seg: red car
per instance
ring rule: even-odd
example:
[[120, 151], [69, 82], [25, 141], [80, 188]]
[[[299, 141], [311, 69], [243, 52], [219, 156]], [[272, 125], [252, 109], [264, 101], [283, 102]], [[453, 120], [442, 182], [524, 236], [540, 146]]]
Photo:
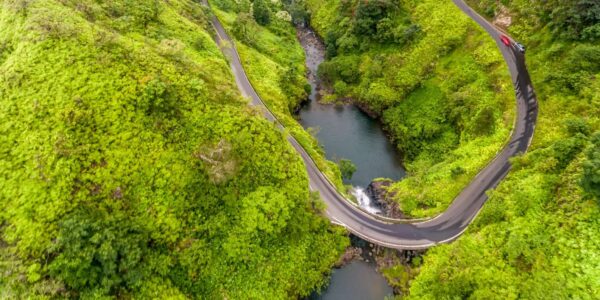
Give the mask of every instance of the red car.
[[505, 35], [501, 35], [501, 37], [500, 37], [502, 42], [507, 46], [511, 46], [511, 40]]

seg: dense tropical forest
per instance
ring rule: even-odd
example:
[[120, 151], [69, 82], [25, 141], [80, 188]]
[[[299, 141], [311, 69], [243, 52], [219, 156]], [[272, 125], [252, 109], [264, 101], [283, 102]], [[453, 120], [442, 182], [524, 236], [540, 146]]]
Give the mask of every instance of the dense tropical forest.
[[418, 299], [453, 298], [550, 299], [595, 299], [600, 297], [600, 209], [600, 80], [600, 2], [583, 0], [571, 1], [483, 1], [469, 0], [470, 4], [491, 19], [510, 16], [513, 24], [507, 29], [528, 47], [527, 62], [539, 100], [540, 112], [535, 138], [529, 152], [513, 161], [513, 169], [506, 180], [494, 191], [473, 225], [457, 242], [431, 249], [424, 259], [425, 263], [412, 285], [411, 296]]
[[50, 298], [117, 298], [280, 299], [306, 295], [321, 285], [348, 242], [344, 234], [318, 215], [321, 201], [309, 192], [307, 177], [301, 161], [286, 140], [284, 134], [247, 105], [238, 92], [227, 62], [214, 42], [206, 11], [196, 2], [186, 0], [156, 1], [104, 1], [4, 0], [0, 2], [0, 216], [0, 299]]
[[[596, 78], [600, 71], [597, 3], [588, 1], [569, 3], [541, 1], [513, 1], [507, 6], [495, 1], [469, 1], [471, 5], [492, 20], [509, 14], [514, 22], [506, 30], [528, 46], [527, 61], [540, 102], [540, 116], [531, 152], [513, 160], [513, 171], [505, 182], [491, 194], [491, 198], [466, 235], [453, 244], [436, 247], [410, 266], [399, 265], [382, 271], [390, 281], [412, 298], [423, 299], [454, 298], [573, 298], [592, 299], [600, 296], [598, 245], [600, 179], [599, 146], [600, 86]], [[270, 5], [270, 19], [260, 21], [256, 11], [246, 10], [235, 1], [215, 0], [223, 19], [228, 20], [241, 47], [263, 54], [261, 60], [246, 58], [245, 66], [251, 73], [266, 61], [274, 62], [282, 70], [302, 70], [300, 64], [293, 68], [284, 60], [277, 61], [275, 54], [299, 52], [296, 42], [278, 25], [277, 12], [286, 9], [294, 23], [308, 22], [322, 37], [327, 47], [328, 60], [320, 67], [320, 76], [332, 86], [331, 103], [349, 98], [383, 120], [404, 157], [410, 175], [391, 188], [405, 213], [414, 216], [430, 216], [443, 211], [455, 196], [506, 142], [514, 117], [514, 91], [504, 63], [493, 41], [449, 1], [295, 1]], [[260, 92], [261, 80], [252, 81]], [[262, 96], [268, 98], [270, 93], [263, 89]], [[268, 42], [278, 37], [279, 44]], [[253, 12], [255, 19], [247, 18]]]
[[[496, 154], [506, 141], [513, 124], [514, 106], [513, 88], [507, 71], [493, 41], [451, 3], [441, 4], [434, 1], [403, 7], [388, 1], [355, 2], [319, 1], [270, 4], [269, 11], [272, 16], [261, 25], [256, 16], [258, 9], [250, 11], [250, 2], [214, 0], [217, 15], [236, 39], [239, 52], [254, 87], [281, 119], [286, 120], [305, 95], [298, 88], [305, 86], [303, 54], [288, 20], [298, 24], [309, 21], [326, 40], [328, 61], [320, 66], [319, 75], [333, 87], [333, 94], [324, 96], [329, 100], [353, 98], [372, 114], [382, 117], [397, 145], [405, 157], [407, 167], [412, 176], [394, 186], [394, 193], [402, 204], [403, 213], [410, 216], [424, 217], [443, 212], [458, 193]], [[436, 22], [418, 24], [411, 21], [425, 19], [421, 16], [433, 10], [440, 15]], [[297, 122], [286, 122], [286, 127], [297, 128]], [[325, 170], [330, 174], [338, 174], [334, 171]], [[297, 89], [288, 89], [291, 84]]]
[[[191, 0], [0, 0], [0, 244], [0, 298], [281, 299], [304, 297], [325, 284], [327, 274], [349, 243], [345, 232], [322, 217], [323, 206], [317, 194], [309, 192], [307, 175], [301, 160], [285, 138], [289, 132], [304, 146], [324, 173], [342, 189], [341, 172], [335, 164], [326, 160], [317, 140], [294, 120], [294, 112], [311, 91], [305, 77], [304, 53], [296, 37], [295, 25], [311, 24], [327, 46], [327, 57], [318, 74], [329, 87], [325, 102], [352, 102], [381, 120], [404, 159], [409, 175], [389, 188], [405, 216], [426, 217], [442, 213], [464, 186], [491, 160], [508, 139], [515, 118], [514, 91], [508, 71], [494, 41], [450, 1], [374, 0], [210, 0], [211, 9]], [[452, 244], [437, 246], [408, 264], [391, 266], [381, 271], [405, 297], [417, 299], [600, 299], [600, 1], [467, 0], [472, 7], [501, 26], [527, 47], [527, 62], [540, 103], [540, 115], [530, 152], [514, 159], [512, 172], [494, 192], [466, 234]], [[214, 13], [232, 36], [251, 83], [287, 130], [283, 131], [268, 121], [240, 95], [226, 59], [214, 41], [210, 18]]]

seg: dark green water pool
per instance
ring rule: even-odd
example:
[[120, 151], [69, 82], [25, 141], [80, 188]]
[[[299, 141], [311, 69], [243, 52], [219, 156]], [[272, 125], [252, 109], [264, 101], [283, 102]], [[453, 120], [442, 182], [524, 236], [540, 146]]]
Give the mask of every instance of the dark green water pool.
[[316, 293], [311, 296], [309, 300], [375, 300], [383, 299], [387, 296], [393, 296], [393, 291], [382, 276], [376, 272], [373, 265], [366, 262], [356, 260], [341, 269], [334, 270], [328, 287], [320, 294]]
[[[312, 30], [305, 28], [298, 28], [298, 36], [306, 54], [306, 61], [309, 72], [308, 77], [312, 90], [309, 101], [299, 110], [299, 118], [302, 125], [306, 128], [317, 128], [317, 138], [325, 150], [328, 159], [334, 161], [341, 159], [349, 159], [357, 166], [357, 170], [351, 180], [347, 180], [345, 184], [351, 184], [356, 188], [354, 193], [362, 207], [376, 214], [378, 210], [363, 191], [373, 179], [383, 177], [398, 180], [405, 176], [405, 171], [402, 165], [399, 154], [386, 136], [379, 122], [371, 118], [353, 105], [323, 105], [318, 102], [320, 95], [321, 87], [317, 75], [318, 66], [324, 61], [324, 46]], [[380, 300], [391, 295], [393, 291], [381, 274], [377, 273], [375, 264], [362, 261], [354, 261], [348, 265], [333, 271], [329, 285], [322, 291], [313, 293], [309, 299], [316, 300], [355, 300]]]

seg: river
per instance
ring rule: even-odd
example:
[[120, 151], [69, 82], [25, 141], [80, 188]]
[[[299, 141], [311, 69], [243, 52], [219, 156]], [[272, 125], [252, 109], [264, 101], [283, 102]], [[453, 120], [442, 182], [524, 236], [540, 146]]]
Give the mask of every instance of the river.
[[333, 270], [331, 279], [328, 288], [327, 286], [321, 294], [314, 293], [309, 300], [363, 300], [382, 300], [387, 296], [393, 296], [393, 289], [388, 285], [386, 281], [380, 274], [376, 272], [374, 264], [359, 260], [356, 260], [340, 269]]
[[306, 63], [308, 70], [308, 79], [312, 89], [308, 102], [302, 106], [299, 112], [300, 122], [305, 128], [317, 128], [317, 138], [325, 150], [327, 158], [333, 161], [340, 159], [349, 159], [356, 165], [357, 169], [352, 178], [345, 183], [360, 187], [366, 187], [374, 178], [383, 177], [398, 180], [406, 175], [398, 152], [386, 136], [379, 121], [370, 117], [353, 105], [324, 105], [319, 103], [322, 89], [317, 73], [318, 67], [324, 60], [324, 46], [312, 30], [300, 27], [298, 35], [306, 54]]
[[[324, 149], [328, 159], [334, 161], [341, 159], [349, 159], [356, 165], [357, 169], [352, 178], [344, 182], [354, 186], [354, 194], [363, 208], [374, 213], [379, 211], [363, 191], [373, 179], [383, 177], [398, 180], [406, 175], [398, 152], [385, 134], [379, 121], [372, 118], [353, 105], [327, 105], [319, 103], [323, 88], [317, 75], [318, 67], [324, 60], [325, 48], [322, 42], [310, 28], [298, 28], [298, 37], [305, 51], [308, 72], [307, 76], [312, 89], [308, 102], [301, 107], [298, 113], [300, 123], [306, 128], [313, 128], [317, 130], [316, 137]], [[319, 294], [315, 293], [309, 299], [321, 299], [325, 300], [342, 299], [348, 300], [357, 299], [381, 299], [392, 294], [392, 289], [381, 274], [377, 273], [374, 264], [361, 261], [354, 261], [340, 269], [334, 270], [328, 287]]]

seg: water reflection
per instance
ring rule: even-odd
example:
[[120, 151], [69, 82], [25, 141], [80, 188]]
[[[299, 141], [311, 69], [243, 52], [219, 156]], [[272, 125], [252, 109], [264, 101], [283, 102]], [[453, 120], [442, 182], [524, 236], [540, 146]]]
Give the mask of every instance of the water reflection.
[[393, 296], [393, 291], [382, 276], [375, 271], [375, 267], [371, 264], [361, 261], [355, 261], [341, 269], [334, 270], [331, 279], [329, 286], [319, 295], [315, 293], [308, 299], [315, 300], [377, 300], [381, 300], [388, 296]]

